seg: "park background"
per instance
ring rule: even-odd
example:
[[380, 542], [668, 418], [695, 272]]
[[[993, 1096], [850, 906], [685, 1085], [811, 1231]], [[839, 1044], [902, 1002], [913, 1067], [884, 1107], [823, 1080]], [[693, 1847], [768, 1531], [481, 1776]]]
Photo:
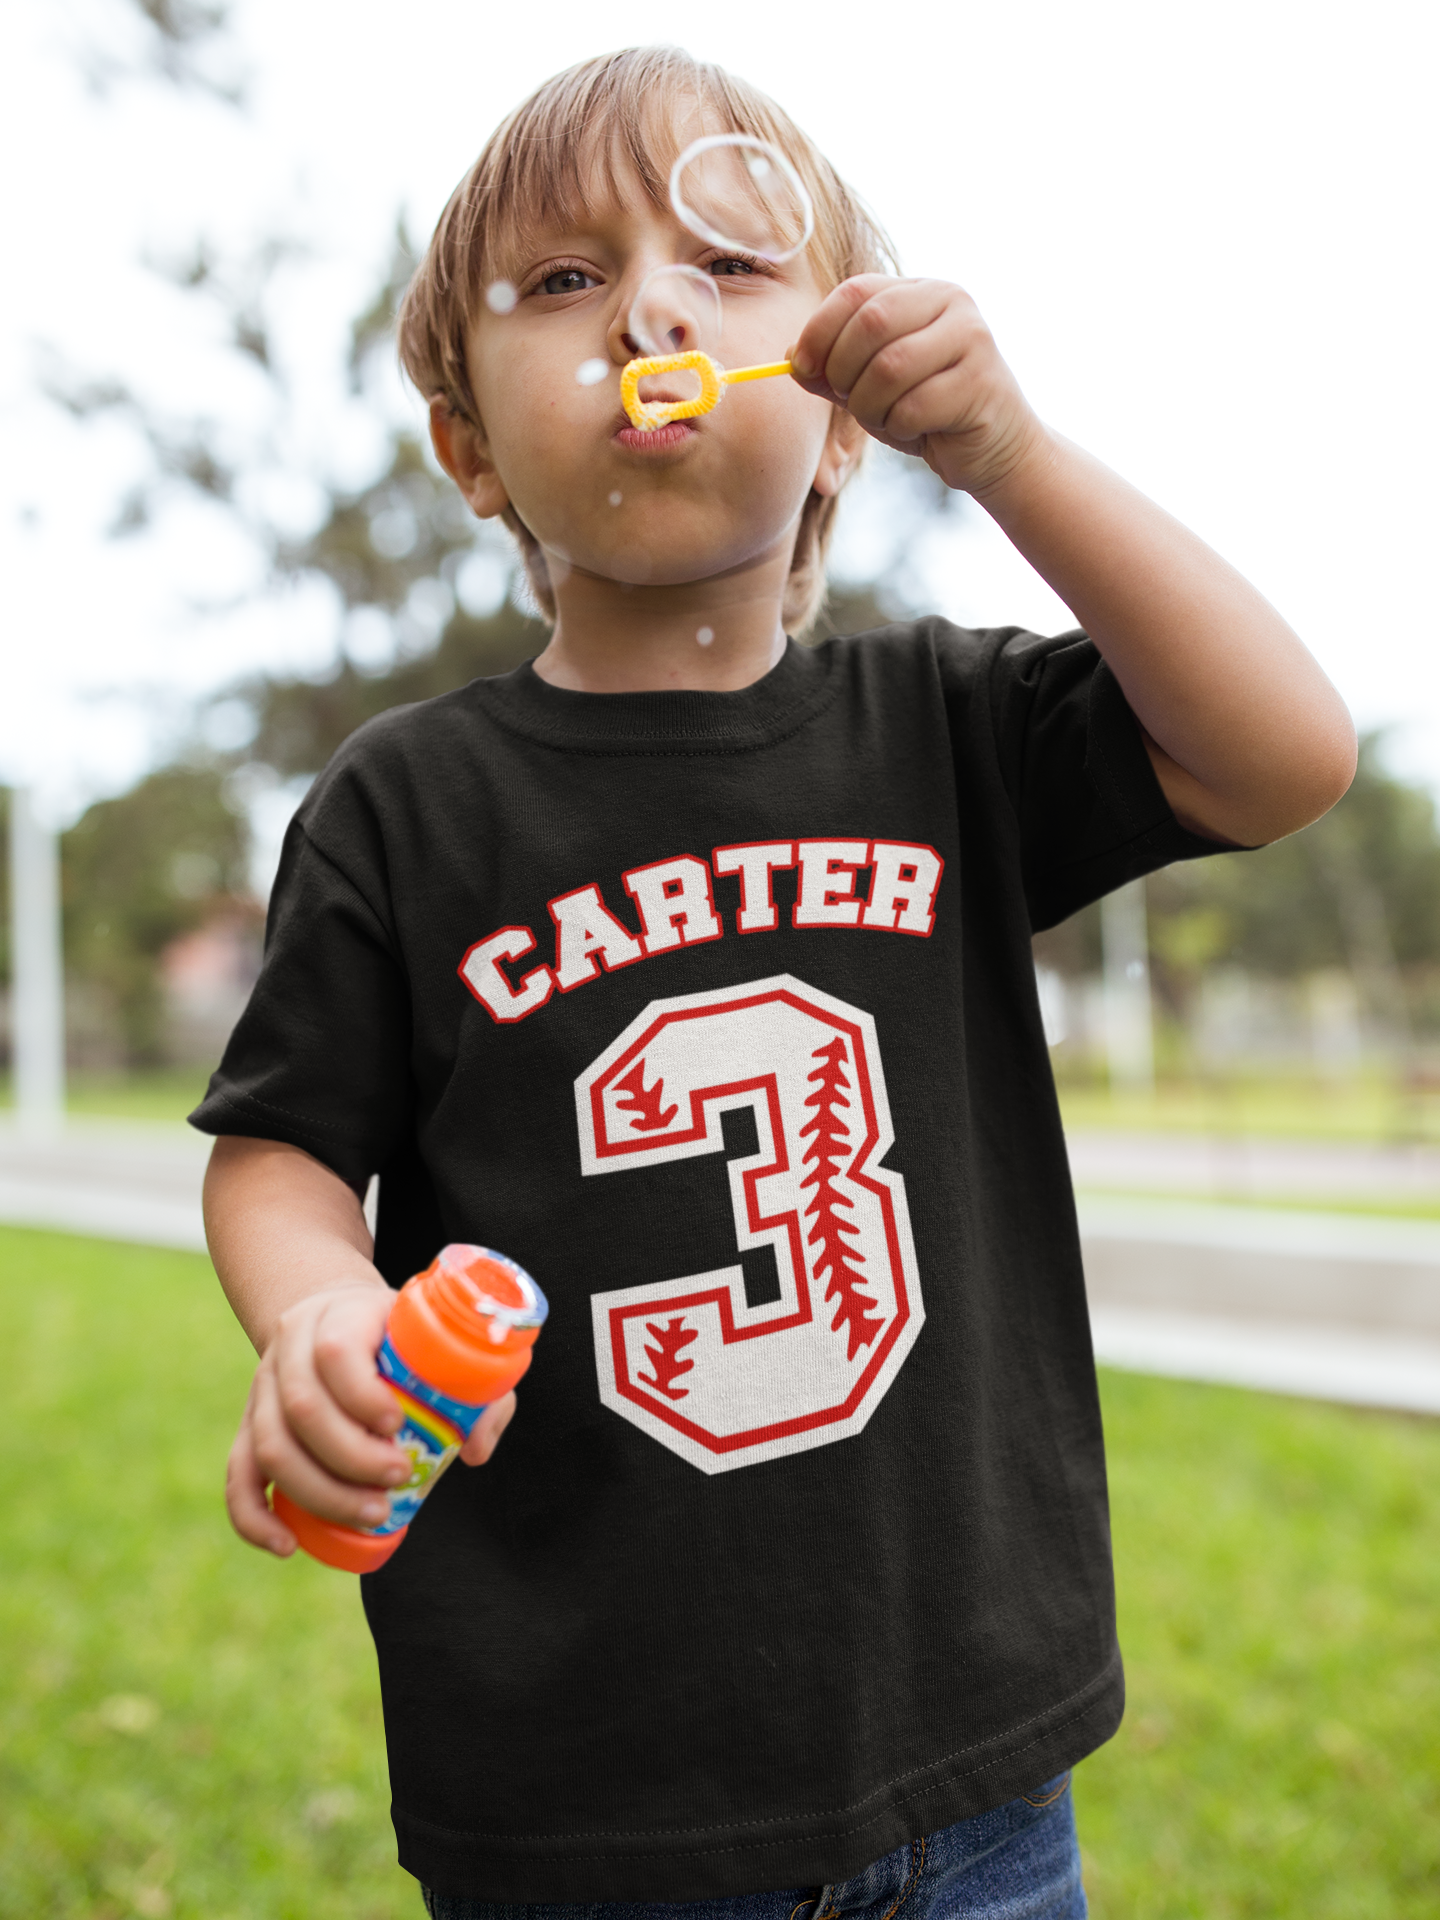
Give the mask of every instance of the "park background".
[[[1434, 146], [1423, 8], [1227, 4], [1167, 11], [1110, 0], [1096, 7], [955, 5], [777, 20], [755, 4], [642, 25], [747, 74], [783, 101], [882, 213], [905, 266], [967, 284], [1041, 412], [1193, 524], [1279, 604], [1341, 687], [1366, 737], [1356, 787], [1323, 823], [1274, 848], [1174, 869], [1037, 941], [1040, 993], [1072, 1144], [1107, 1192], [1237, 1207], [1440, 1220], [1440, 676], [1435, 589]], [[392, 308], [443, 200], [494, 122], [549, 71], [620, 42], [610, 21], [572, 3], [525, 15], [456, 0], [374, 5], [17, 0], [0, 31], [0, 126], [11, 189], [10, 298], [0, 319], [0, 560], [9, 587], [0, 805], [59, 857], [69, 1138], [169, 1137], [198, 1094], [253, 978], [282, 827], [329, 752], [367, 715], [514, 665], [543, 643], [504, 538], [470, 520], [433, 464], [393, 359]], [[45, 1464], [13, 1477], [0, 1516], [7, 1660], [0, 1686], [0, 1915], [390, 1915], [416, 1906], [390, 1855], [374, 1668], [349, 1582], [315, 1568], [260, 1565], [226, 1534], [215, 1491], [250, 1361], [200, 1255], [0, 1227], [0, 1307], [20, 1366], [17, 1423]], [[1429, 1915], [1440, 1909], [1435, 1552], [1440, 1442], [1433, 1420], [1110, 1370], [1104, 1378], [1132, 1715], [1078, 1785], [1092, 1899], [1101, 1915]], [[825, 633], [924, 612], [1058, 632], [1071, 617], [986, 520], [897, 457], [875, 457], [845, 503]], [[12, 1053], [11, 942], [0, 935], [0, 1048]]]

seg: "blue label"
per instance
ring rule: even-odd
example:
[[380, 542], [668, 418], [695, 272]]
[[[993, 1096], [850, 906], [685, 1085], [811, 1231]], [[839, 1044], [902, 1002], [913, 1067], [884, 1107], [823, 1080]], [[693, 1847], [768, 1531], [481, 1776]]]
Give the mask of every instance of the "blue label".
[[449, 1467], [484, 1407], [454, 1400], [437, 1392], [408, 1368], [392, 1346], [387, 1333], [377, 1356], [378, 1369], [400, 1401], [405, 1417], [393, 1440], [411, 1458], [411, 1478], [389, 1494], [390, 1514], [387, 1521], [369, 1531], [381, 1536], [392, 1534], [409, 1525], [441, 1474]]
[[394, 1386], [432, 1409], [464, 1436], [468, 1434], [488, 1403], [474, 1404], [461, 1402], [441, 1394], [409, 1369], [393, 1347], [387, 1331], [377, 1357], [377, 1365], [382, 1375]]

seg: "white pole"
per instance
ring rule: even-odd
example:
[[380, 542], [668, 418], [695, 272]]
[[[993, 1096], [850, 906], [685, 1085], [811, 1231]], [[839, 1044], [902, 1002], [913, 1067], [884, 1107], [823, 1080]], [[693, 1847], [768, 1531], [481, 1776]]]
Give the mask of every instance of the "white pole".
[[1150, 1092], [1154, 1085], [1153, 1036], [1145, 891], [1143, 878], [1123, 886], [1102, 900], [1102, 936], [1105, 988], [1105, 1033], [1108, 1071], [1112, 1088]]
[[12, 1040], [16, 1114], [21, 1127], [33, 1132], [54, 1132], [62, 1125], [64, 1109], [64, 1010], [60, 918], [58, 834], [35, 815], [31, 790], [15, 787], [10, 796], [12, 975]]

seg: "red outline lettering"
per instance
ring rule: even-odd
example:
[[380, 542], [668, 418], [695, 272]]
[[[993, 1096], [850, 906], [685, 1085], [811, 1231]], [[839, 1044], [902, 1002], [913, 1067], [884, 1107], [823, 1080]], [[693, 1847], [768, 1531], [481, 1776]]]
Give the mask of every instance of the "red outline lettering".
[[[863, 902], [854, 892], [857, 873], [869, 864], [870, 841], [828, 840], [802, 840], [797, 843], [797, 864], [800, 870], [800, 880], [792, 916], [792, 927], [853, 927], [859, 924]], [[819, 876], [821, 897], [819, 904], [807, 904], [807, 893], [815, 887], [806, 860], [807, 850], [811, 850], [811, 867], [819, 857], [825, 862]], [[824, 883], [833, 877], [837, 882], [843, 873], [846, 877], [845, 885], [828, 886]]]
[[[933, 846], [923, 843], [909, 843], [875, 840], [871, 849], [873, 872], [870, 890], [860, 924], [871, 929], [896, 931], [916, 937], [929, 937], [935, 924], [934, 905], [945, 866], [944, 860]], [[881, 885], [881, 848], [901, 853], [928, 854], [936, 863], [935, 876], [924, 905], [927, 923], [923, 928], [899, 924], [905, 911], [916, 906], [913, 898], [904, 909], [897, 906], [899, 895], [893, 890], [896, 886], [915, 883], [918, 879], [918, 862], [897, 861], [896, 879], [885, 883], [893, 888], [890, 896], [883, 904], [890, 911], [887, 919], [881, 913], [882, 900], [877, 891]]]
[[[736, 913], [735, 926], [738, 934], [778, 930], [779, 918], [773, 895], [773, 875], [776, 871], [793, 869], [795, 865], [794, 842], [756, 842], [716, 847], [711, 855], [716, 875], [739, 875], [742, 901]], [[760, 861], [740, 858], [746, 853], [779, 853], [783, 848], [785, 859], [766, 859], [763, 864], [764, 908], [759, 907], [752, 899], [751, 875], [760, 868]], [[758, 924], [747, 926], [742, 922], [751, 914], [769, 916]]]
[[[635, 903], [642, 923], [642, 938], [646, 955], [673, 950], [677, 947], [708, 943], [723, 936], [724, 925], [715, 908], [710, 868], [703, 859], [692, 854], [681, 854], [667, 859], [648, 863], [626, 870], [621, 877], [625, 889]], [[715, 931], [693, 935], [675, 924], [682, 917], [688, 930], [693, 911], [685, 901], [684, 879], [675, 870], [687, 865], [703, 874], [706, 903]], [[650, 913], [633, 883], [637, 877], [669, 868], [681, 891], [673, 895], [668, 892], [668, 882], [662, 882], [662, 899], [676, 903], [673, 911], [668, 914], [661, 910], [659, 926], [652, 930]]]
[[[555, 985], [564, 994], [597, 977], [602, 967], [607, 973], [619, 970], [644, 958], [644, 949], [639, 939], [620, 923], [605, 904], [598, 883], [591, 882], [554, 897], [546, 904], [556, 929]], [[555, 910], [557, 906], [588, 893], [592, 894], [599, 913], [611, 924], [622, 939], [635, 947], [634, 953], [613, 962], [606, 958], [603, 945], [593, 945], [585, 948], [580, 957], [588, 963], [588, 972], [567, 983], [560, 978], [561, 945], [564, 928]], [[601, 965], [595, 965], [597, 954]]]
[[[545, 1004], [556, 982], [550, 968], [543, 964], [525, 975], [516, 989], [499, 966], [499, 958], [519, 959], [536, 947], [535, 935], [529, 927], [507, 926], [468, 947], [457, 971], [467, 988], [498, 1024], [519, 1022]], [[467, 973], [472, 957], [488, 947], [496, 950], [485, 954], [484, 962], [508, 997], [506, 1002], [512, 1010], [501, 1013], [484, 996]], [[528, 1005], [516, 1006], [517, 1001], [536, 991], [536, 982], [545, 981], [544, 989]]]

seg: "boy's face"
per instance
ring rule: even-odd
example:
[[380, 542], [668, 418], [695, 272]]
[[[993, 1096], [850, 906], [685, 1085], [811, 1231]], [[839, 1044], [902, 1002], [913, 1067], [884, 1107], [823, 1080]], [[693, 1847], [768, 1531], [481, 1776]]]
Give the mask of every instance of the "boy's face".
[[[481, 468], [474, 480], [457, 473], [472, 507], [485, 517], [511, 503], [550, 557], [553, 577], [569, 567], [628, 585], [667, 585], [718, 578], [783, 549], [787, 563], [799, 514], [811, 487], [835, 492], [847, 463], [832, 407], [783, 377], [730, 389], [710, 414], [645, 435], [634, 430], [620, 406], [618, 371], [644, 350], [629, 331], [630, 310], [643, 281], [657, 267], [683, 262], [715, 278], [723, 317], [720, 339], [671, 343], [704, 347], [730, 368], [783, 358], [824, 295], [804, 255], [778, 266], [703, 243], [623, 176], [613, 192], [598, 169], [581, 227], [538, 232], [526, 240], [511, 276], [520, 300], [508, 315], [482, 311], [467, 339], [469, 370], [481, 421]], [[646, 398], [683, 398], [695, 389], [679, 375], [647, 381]], [[608, 376], [587, 387], [575, 378], [582, 363], [606, 360]]]

